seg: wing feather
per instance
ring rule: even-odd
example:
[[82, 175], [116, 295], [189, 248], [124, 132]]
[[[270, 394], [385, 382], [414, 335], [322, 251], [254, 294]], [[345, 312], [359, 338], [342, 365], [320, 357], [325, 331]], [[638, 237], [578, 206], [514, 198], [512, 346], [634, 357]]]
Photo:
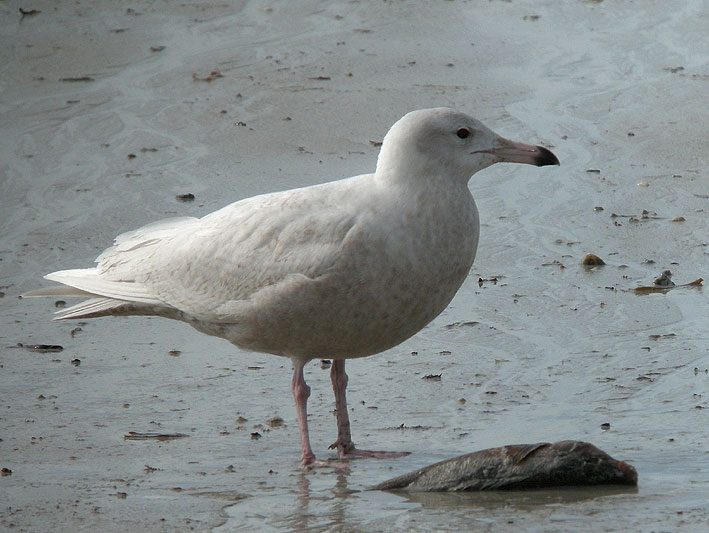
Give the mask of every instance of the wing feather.
[[[71, 287], [68, 291], [71, 295], [96, 296], [90, 300], [60, 312], [58, 319], [106, 313], [128, 303], [144, 304], [154, 307], [158, 315], [161, 308], [171, 311], [178, 310], [201, 320], [225, 321], [248, 310], [248, 305], [258, 293], [281, 284], [304, 283], [327, 275], [336, 265], [344, 239], [356, 224], [356, 209], [345, 200], [356, 177], [313, 187], [257, 196], [231, 204], [200, 219], [188, 217], [160, 221], [119, 235], [111, 246], [98, 256], [96, 268], [58, 271], [44, 277]], [[42, 289], [48, 294], [60, 294], [60, 288]]]

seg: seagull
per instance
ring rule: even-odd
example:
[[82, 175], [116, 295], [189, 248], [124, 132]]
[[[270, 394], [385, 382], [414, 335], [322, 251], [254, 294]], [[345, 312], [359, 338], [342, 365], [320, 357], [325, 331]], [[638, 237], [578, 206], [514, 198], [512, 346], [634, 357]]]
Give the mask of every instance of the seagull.
[[82, 319], [106, 316], [151, 315], [184, 321], [201, 332], [226, 339], [239, 348], [291, 358], [293, 366], [292, 388], [300, 434], [301, 463], [304, 467], [328, 463], [317, 461], [311, 447], [307, 419], [307, 401], [311, 391], [303, 376], [304, 365], [316, 358], [333, 359], [330, 373], [335, 398], [337, 439], [331, 446], [341, 458], [402, 456], [405, 452], [359, 450], [352, 441], [347, 409], [345, 360], [373, 355], [394, 347], [418, 332], [446, 308], [467, 276], [475, 258], [479, 233], [478, 210], [467, 184], [473, 174], [497, 162], [511, 162], [540, 166], [560, 164], [551, 150], [504, 139], [472, 117], [447, 107], [412, 111], [391, 126], [382, 143], [375, 172], [313, 186], [260, 195], [232, 203], [201, 218], [183, 217], [163, 220], [117, 236], [113, 245], [99, 255], [94, 268], [62, 270], [44, 276], [62, 285], [31, 291], [23, 296], [81, 296], [89, 299], [57, 312], [55, 320]]

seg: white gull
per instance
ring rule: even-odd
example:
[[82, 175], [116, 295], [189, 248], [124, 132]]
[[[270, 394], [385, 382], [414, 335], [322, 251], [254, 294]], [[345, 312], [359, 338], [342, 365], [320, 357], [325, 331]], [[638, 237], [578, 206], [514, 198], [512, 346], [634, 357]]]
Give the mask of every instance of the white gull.
[[302, 465], [316, 464], [309, 440], [306, 409], [310, 390], [303, 377], [304, 364], [315, 358], [333, 358], [331, 376], [335, 398], [338, 435], [334, 445], [340, 457], [401, 455], [394, 452], [359, 451], [352, 442], [345, 395], [346, 384], [345, 359], [377, 354], [410, 338], [445, 309], [469, 273], [477, 250], [479, 228], [478, 211], [467, 184], [474, 173], [497, 162], [525, 163], [539, 166], [560, 164], [548, 149], [503, 139], [475, 119], [446, 107], [413, 111], [395, 123], [384, 138], [375, 173], [309, 187], [257, 196], [234, 203], [201, 218], [167, 219], [121, 235], [97, 259], [95, 268], [58, 271], [44, 277], [65, 285], [29, 292], [28, 296], [69, 295], [91, 298], [57, 313], [56, 319], [79, 319], [111, 315], [154, 315], [181, 320], [205, 333], [223, 338], [241, 348], [292, 358], [294, 369], [292, 387], [300, 432]]

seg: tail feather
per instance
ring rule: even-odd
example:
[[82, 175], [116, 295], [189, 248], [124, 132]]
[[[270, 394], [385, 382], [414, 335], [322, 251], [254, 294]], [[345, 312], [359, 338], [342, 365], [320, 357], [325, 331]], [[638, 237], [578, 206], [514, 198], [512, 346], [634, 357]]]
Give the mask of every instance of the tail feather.
[[85, 295], [98, 296], [131, 302], [159, 305], [164, 304], [161, 300], [151, 294], [144, 284], [131, 281], [113, 281], [103, 278], [97, 268], [89, 269], [76, 269], [59, 271], [46, 275], [45, 279], [61, 283], [82, 291]]
[[114, 313], [118, 308], [127, 304], [127, 302], [108, 298], [93, 298], [57, 312], [55, 314], [54, 320], [74, 319], [81, 318], [86, 318], [109, 315]]
[[24, 298], [29, 297], [65, 296], [94, 296], [93, 294], [76, 288], [65, 285], [60, 285], [58, 286], [54, 286], [29, 291], [20, 295]]
[[45, 278], [63, 285], [30, 291], [22, 295], [28, 297], [51, 296], [76, 296], [90, 298], [72, 307], [58, 311], [54, 320], [77, 318], [85, 318], [115, 314], [143, 314], [167, 316], [177, 313], [177, 309], [162, 301], [146, 284], [135, 280], [134, 276], [140, 277], [142, 270], [139, 266], [133, 271], [131, 266], [140, 265], [142, 261], [153, 253], [152, 247], [165, 239], [173, 238], [179, 230], [186, 230], [188, 226], [199, 224], [199, 220], [190, 216], [160, 221], [120, 235], [115, 240], [114, 245], [105, 250], [96, 260], [98, 268], [75, 269], [58, 271], [46, 275]]
[[53, 320], [58, 320], [96, 317], [122, 313], [155, 314], [156, 309], [169, 308], [161, 300], [150, 294], [145, 284], [129, 281], [115, 281], [107, 280], [101, 276], [98, 268], [59, 271], [46, 275], [46, 279], [59, 282], [64, 285], [38, 289], [24, 293], [22, 297], [59, 296], [69, 296], [88, 297], [89, 299], [65, 309], [58, 311]]

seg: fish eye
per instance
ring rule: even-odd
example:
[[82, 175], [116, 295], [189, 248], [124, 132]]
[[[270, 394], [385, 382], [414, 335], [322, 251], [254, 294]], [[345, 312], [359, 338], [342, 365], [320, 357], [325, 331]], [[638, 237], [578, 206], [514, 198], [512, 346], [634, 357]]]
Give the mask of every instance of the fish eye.
[[469, 137], [471, 131], [466, 128], [460, 128], [456, 133], [457, 136], [462, 139]]

